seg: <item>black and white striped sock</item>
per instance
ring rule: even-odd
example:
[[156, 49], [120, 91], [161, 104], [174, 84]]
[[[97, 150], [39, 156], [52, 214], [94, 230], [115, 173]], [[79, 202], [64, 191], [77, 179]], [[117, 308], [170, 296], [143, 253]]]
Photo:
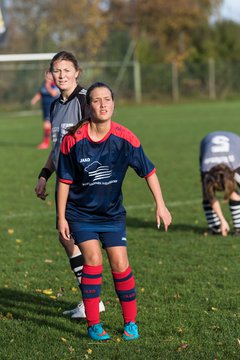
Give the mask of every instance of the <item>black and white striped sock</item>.
[[210, 204], [210, 203], [205, 201], [205, 202], [202, 203], [205, 215], [208, 225], [209, 228], [215, 233], [219, 233], [220, 231], [220, 224], [221, 224], [220, 220], [218, 216], [212, 208]]
[[233, 200], [229, 200], [229, 207], [231, 212], [232, 218], [233, 223], [235, 230], [240, 230], [240, 201]]
[[83, 261], [83, 256], [80, 252], [79, 254], [73, 256], [69, 258], [71, 268], [75, 275], [77, 279], [78, 283], [79, 287], [81, 283], [82, 272], [84, 260]]

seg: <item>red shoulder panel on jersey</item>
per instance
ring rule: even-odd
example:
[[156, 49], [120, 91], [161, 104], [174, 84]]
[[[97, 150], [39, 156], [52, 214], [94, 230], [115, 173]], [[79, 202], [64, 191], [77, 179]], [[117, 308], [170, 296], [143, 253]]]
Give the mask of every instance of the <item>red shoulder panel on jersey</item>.
[[112, 122], [112, 134], [119, 137], [124, 139], [129, 142], [132, 146], [137, 147], [141, 146], [140, 145], [140, 141], [139, 140], [130, 130], [123, 126], [114, 122]]
[[80, 141], [85, 138], [87, 137], [88, 130], [88, 126], [89, 122], [86, 122], [81, 128], [77, 129], [74, 135], [74, 136], [76, 140], [76, 142]]
[[69, 153], [71, 148], [75, 145], [76, 141], [74, 137], [75, 136], [69, 135], [68, 134], [64, 136], [61, 146], [61, 152], [66, 155]]

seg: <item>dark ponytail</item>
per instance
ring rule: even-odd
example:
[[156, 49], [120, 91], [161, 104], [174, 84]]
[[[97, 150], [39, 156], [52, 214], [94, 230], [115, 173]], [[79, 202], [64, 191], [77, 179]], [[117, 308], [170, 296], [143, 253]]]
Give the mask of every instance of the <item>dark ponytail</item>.
[[224, 164], [219, 164], [221, 165], [214, 166], [205, 177], [204, 180], [204, 186], [206, 193], [207, 198], [210, 202], [211, 204], [215, 199], [215, 191], [223, 191], [224, 193], [224, 200], [228, 200], [229, 199], [231, 194], [236, 190], [236, 182], [234, 178], [234, 171], [231, 170], [228, 166]]

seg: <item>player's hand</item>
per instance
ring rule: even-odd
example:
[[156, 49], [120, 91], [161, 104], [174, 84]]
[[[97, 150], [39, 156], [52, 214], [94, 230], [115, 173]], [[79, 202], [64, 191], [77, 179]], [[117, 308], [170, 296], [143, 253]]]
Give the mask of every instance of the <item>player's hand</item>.
[[48, 195], [46, 192], [46, 179], [42, 177], [41, 176], [38, 180], [37, 184], [35, 188], [35, 192], [38, 198], [43, 199], [41, 200], [45, 200]]
[[166, 207], [158, 209], [157, 207], [156, 214], [156, 218], [157, 226], [158, 230], [160, 228], [161, 220], [162, 219], [164, 226], [165, 231], [169, 230], [168, 229], [169, 224], [170, 225], [172, 221], [172, 217], [170, 213]]
[[230, 231], [230, 228], [228, 222], [225, 220], [224, 219], [221, 223], [220, 229], [221, 231], [222, 236], [227, 236], [229, 231]]
[[59, 235], [65, 240], [70, 240], [71, 238], [69, 227], [67, 220], [65, 218], [63, 219], [59, 219], [58, 222], [58, 227]]

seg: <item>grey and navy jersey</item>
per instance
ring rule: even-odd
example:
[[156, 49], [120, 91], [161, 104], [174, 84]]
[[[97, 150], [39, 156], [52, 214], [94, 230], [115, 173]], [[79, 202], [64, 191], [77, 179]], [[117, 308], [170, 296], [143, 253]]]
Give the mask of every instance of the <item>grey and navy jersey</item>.
[[51, 126], [52, 142], [53, 148], [52, 159], [56, 170], [57, 169], [58, 161], [60, 150], [61, 143], [64, 136], [67, 132], [68, 128], [76, 124], [87, 116], [86, 105], [86, 90], [78, 85], [70, 96], [67, 101], [63, 101], [61, 96], [56, 100], [52, 103], [51, 110], [51, 118], [50, 116]]
[[200, 146], [200, 169], [201, 173], [205, 173], [210, 171], [214, 166], [221, 164], [227, 165], [230, 169], [235, 170], [240, 167], [240, 136], [232, 132], [220, 131], [209, 133], [209, 134], [202, 139]]

